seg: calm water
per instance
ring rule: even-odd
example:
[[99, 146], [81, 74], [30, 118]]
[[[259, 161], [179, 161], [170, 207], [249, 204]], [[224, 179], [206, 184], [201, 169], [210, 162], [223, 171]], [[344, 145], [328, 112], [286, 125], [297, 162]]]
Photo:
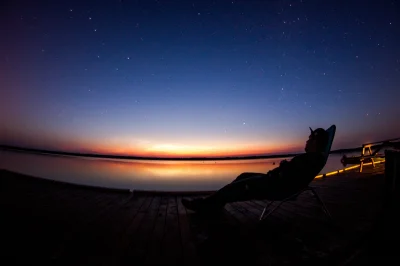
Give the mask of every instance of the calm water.
[[[66, 156], [61, 156], [33, 154], [0, 150], [0, 169], [3, 169], [45, 178], [81, 184], [117, 188], [124, 188], [142, 190], [185, 191], [199, 191], [219, 189], [227, 183], [232, 181], [236, 176], [243, 172], [266, 172], [278, 166], [281, 160], [291, 158], [247, 160], [217, 161], [152, 161], [100, 159]], [[343, 168], [340, 162], [341, 154], [330, 155], [326, 165], [322, 172], [323, 173]]]

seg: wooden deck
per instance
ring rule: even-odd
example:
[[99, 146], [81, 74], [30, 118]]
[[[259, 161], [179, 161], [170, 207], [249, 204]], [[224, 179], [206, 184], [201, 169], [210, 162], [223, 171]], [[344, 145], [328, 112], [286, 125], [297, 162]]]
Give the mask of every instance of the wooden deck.
[[204, 217], [185, 209], [181, 202], [182, 194], [134, 192], [92, 188], [39, 179], [0, 170], [1, 256], [9, 262], [3, 265], [17, 264], [42, 265], [111, 265], [172, 264], [195, 265], [242, 262], [247, 264], [286, 265], [337, 265], [347, 261], [362, 245], [378, 218], [381, 208], [384, 179], [384, 163], [374, 169], [368, 166], [363, 173], [353, 172], [314, 180], [312, 185], [319, 187], [318, 191], [334, 218], [334, 222], [330, 223], [311, 194], [305, 193], [294, 202], [286, 203], [262, 224], [257, 220], [265, 204], [262, 200], [229, 204], [220, 215]]

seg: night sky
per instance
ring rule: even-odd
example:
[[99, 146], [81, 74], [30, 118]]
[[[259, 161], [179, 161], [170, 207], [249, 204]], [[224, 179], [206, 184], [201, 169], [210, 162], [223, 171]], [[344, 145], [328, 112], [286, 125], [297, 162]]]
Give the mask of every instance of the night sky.
[[124, 1], [9, 1], [1, 7], [0, 78], [0, 144], [67, 151], [148, 156], [209, 156], [258, 154], [302, 151], [309, 134], [308, 126], [326, 128], [333, 124], [338, 127], [333, 149], [356, 147], [365, 142], [400, 137], [400, 88], [400, 3], [396, 1], [318, 1], [305, 0], [291, 1]]

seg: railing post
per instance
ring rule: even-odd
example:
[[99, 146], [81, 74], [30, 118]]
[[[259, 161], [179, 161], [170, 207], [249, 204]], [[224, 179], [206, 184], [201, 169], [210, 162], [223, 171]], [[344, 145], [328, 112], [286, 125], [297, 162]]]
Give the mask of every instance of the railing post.
[[377, 224], [376, 236], [375, 241], [384, 244], [389, 250], [392, 246], [388, 243], [393, 243], [399, 240], [400, 234], [400, 226], [399, 228], [400, 219], [399, 214], [400, 206], [400, 151], [386, 150], [385, 153], [385, 177], [384, 196], [384, 200], [383, 211]]
[[400, 198], [400, 151], [386, 150], [385, 153], [385, 192], [384, 190], [385, 196], [385, 204], [389, 207], [395, 207], [399, 208]]
[[360, 167], [359, 172], [361, 173], [363, 169], [363, 163], [364, 165], [363, 159], [365, 152], [365, 146], [364, 144], [362, 150], [361, 154], [360, 163]]

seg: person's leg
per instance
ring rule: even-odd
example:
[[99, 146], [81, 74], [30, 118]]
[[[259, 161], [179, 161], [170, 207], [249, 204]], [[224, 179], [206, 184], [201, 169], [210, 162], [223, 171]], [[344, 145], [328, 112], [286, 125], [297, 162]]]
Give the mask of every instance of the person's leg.
[[253, 199], [260, 198], [265, 194], [271, 180], [270, 176], [265, 174], [257, 174], [250, 177], [235, 181], [225, 186], [216, 192], [205, 198], [201, 199], [196, 199], [192, 201], [186, 200], [182, 200], [182, 203], [188, 208], [195, 211], [200, 210], [213, 210], [221, 209], [226, 203], [238, 201], [244, 201]]
[[260, 173], [249, 172], [245, 172], [236, 177], [236, 179], [232, 181], [232, 183], [243, 180], [244, 179], [250, 178], [256, 176], [254, 175], [259, 175]]
[[211, 195], [205, 198], [205, 201], [207, 204], [220, 206], [230, 202], [244, 201], [260, 197], [264, 192], [267, 188], [268, 184], [270, 180], [269, 176], [265, 174], [261, 174], [257, 173], [247, 177], [240, 180], [236, 180], [233, 182], [225, 186]]

